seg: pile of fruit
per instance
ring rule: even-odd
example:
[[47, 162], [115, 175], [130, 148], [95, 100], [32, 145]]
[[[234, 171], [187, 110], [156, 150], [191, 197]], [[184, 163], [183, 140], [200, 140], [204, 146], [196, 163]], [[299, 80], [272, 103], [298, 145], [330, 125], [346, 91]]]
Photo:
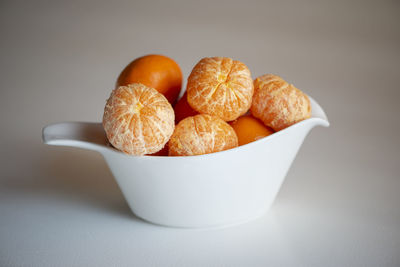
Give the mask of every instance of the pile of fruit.
[[182, 80], [182, 73], [177, 63], [170, 58], [160, 55], [147, 55], [134, 60], [121, 73], [104, 109], [103, 126], [110, 144], [119, 150], [132, 155], [186, 156], [207, 154], [225, 150], [249, 143], [274, 133], [310, 117], [311, 107], [307, 95], [278, 76], [271, 74], [262, 75], [253, 81], [248, 67], [239, 61], [223, 57], [203, 58], [196, 64], [188, 78], [186, 91], [181, 99], [177, 100], [181, 90]]

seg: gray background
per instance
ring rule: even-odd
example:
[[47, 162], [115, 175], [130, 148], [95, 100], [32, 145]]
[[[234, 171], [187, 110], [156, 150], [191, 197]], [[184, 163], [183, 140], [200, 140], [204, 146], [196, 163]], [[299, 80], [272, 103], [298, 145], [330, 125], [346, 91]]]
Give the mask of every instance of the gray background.
[[[0, 1], [0, 90], [1, 155], [0, 182], [0, 266], [340, 266], [400, 266], [400, 189], [399, 94], [400, 3], [396, 1], [163, 1], [124, 2], [105, 1]], [[317, 128], [309, 135], [292, 167], [273, 207], [267, 215], [253, 222], [236, 227], [217, 230], [184, 230], [164, 228], [146, 223], [132, 215], [102, 157], [93, 152], [67, 148], [46, 146], [41, 143], [41, 128], [47, 124], [62, 121], [100, 121], [105, 102], [121, 69], [134, 58], [149, 53], [161, 53], [174, 58], [180, 65], [186, 78], [195, 63], [204, 56], [228, 56], [245, 62], [252, 71], [253, 77], [266, 73], [279, 74], [315, 98], [325, 110], [331, 122], [331, 128]]]

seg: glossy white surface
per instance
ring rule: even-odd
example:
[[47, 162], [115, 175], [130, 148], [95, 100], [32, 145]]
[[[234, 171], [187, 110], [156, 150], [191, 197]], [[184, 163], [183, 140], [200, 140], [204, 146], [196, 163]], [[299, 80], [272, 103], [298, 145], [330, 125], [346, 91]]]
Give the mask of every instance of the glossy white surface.
[[272, 204], [293, 161], [304, 139], [312, 128], [319, 125], [327, 127], [329, 123], [323, 110], [311, 97], [312, 117], [272, 135], [247, 145], [226, 151], [201, 156], [183, 157], [138, 157], [126, 155], [108, 147], [104, 132], [100, 123], [59, 123], [46, 126], [43, 130], [43, 142], [50, 145], [67, 146], [82, 148], [96, 151], [102, 154], [121, 189], [132, 211], [139, 217], [156, 224], [176, 227], [193, 228], [205, 228], [226, 226], [250, 221], [266, 213]]
[[[399, 266], [400, 258], [400, 157], [399, 74], [400, 21], [398, 1], [175, 1], [148, 1], [143, 2], [127, 1], [1, 1], [0, 6], [0, 76], [0, 266], [202, 266], [297, 266]], [[131, 58], [150, 52], [167, 54], [178, 61], [186, 78], [193, 65], [203, 56], [219, 55], [235, 57], [248, 65], [254, 77], [270, 71], [279, 74], [316, 99], [328, 114], [331, 125], [328, 129], [320, 127], [313, 129], [305, 140], [270, 211], [264, 216], [249, 223], [230, 228], [209, 230], [186, 230], [161, 227], [146, 223], [133, 216], [102, 156], [95, 152], [70, 148], [48, 146], [41, 143], [42, 126], [61, 121], [100, 121], [105, 102], [119, 72]]]

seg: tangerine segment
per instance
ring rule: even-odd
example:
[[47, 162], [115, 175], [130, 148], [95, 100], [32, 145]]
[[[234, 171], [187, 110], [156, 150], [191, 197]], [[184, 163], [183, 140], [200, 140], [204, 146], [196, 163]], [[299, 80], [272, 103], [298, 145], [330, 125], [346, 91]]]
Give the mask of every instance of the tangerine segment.
[[185, 118], [191, 116], [197, 115], [199, 113], [198, 112], [191, 108], [187, 101], [187, 92], [185, 92], [181, 99], [178, 100], [178, 101], [174, 107], [175, 115], [175, 119], [176, 123], [178, 123]]
[[255, 90], [251, 110], [253, 116], [262, 120], [265, 125], [270, 127], [276, 131], [278, 131], [290, 126], [311, 116], [311, 107], [309, 99], [303, 92], [276, 75], [270, 74], [266, 74], [259, 77], [254, 81], [254, 86]]
[[149, 87], [154, 88], [165, 96], [172, 105], [175, 102], [179, 95], [182, 83], [182, 73], [178, 64], [170, 58], [162, 55], [147, 55], [136, 59], [126, 66], [117, 79], [116, 88], [120, 86], [125, 86], [132, 83], [141, 83]]
[[111, 95], [106, 104], [103, 119], [103, 125], [109, 142], [116, 148], [128, 154], [137, 155], [151, 154], [160, 151], [168, 141], [174, 130], [174, 112], [171, 105], [165, 97], [156, 90], [141, 84], [136, 83], [126, 86], [122, 86], [112, 91]]
[[199, 114], [199, 115], [188, 117], [178, 123], [172, 136], [169, 142], [169, 156], [186, 156], [207, 154], [225, 150], [232, 148], [237, 147], [238, 141], [236, 134], [232, 127], [228, 123], [217, 117], [204, 114]]
[[187, 90], [187, 99], [190, 106], [197, 112], [217, 116], [226, 121], [231, 121], [246, 113], [250, 109], [254, 89], [250, 71], [246, 65], [239, 61], [234, 60], [230, 58], [220, 57], [215, 57], [211, 58], [203, 58], [193, 69], [188, 79]]
[[237, 120], [230, 122], [230, 124], [237, 134], [239, 147], [241, 146], [257, 140], [270, 135], [274, 133], [274, 131], [268, 127], [265, 126], [262, 122], [250, 115], [246, 115], [238, 118]]

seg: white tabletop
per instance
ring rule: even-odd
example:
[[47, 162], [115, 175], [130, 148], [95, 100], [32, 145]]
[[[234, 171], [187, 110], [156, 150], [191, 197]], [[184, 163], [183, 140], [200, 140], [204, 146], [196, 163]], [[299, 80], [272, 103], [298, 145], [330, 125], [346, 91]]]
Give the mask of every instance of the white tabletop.
[[[0, 206], [0, 266], [400, 266], [400, 114], [399, 110], [400, 40], [400, 5], [395, 1], [264, 1], [199, 1], [191, 3], [186, 1], [100, 2], [4, 1], [0, 4], [1, 55], [0, 104], [1, 131]], [[261, 218], [249, 223], [230, 228], [209, 230], [186, 230], [160, 227], [142, 221], [132, 214], [102, 157], [96, 153], [77, 149], [45, 146], [41, 141], [41, 128], [47, 124], [62, 121], [100, 121], [105, 102], [121, 69], [132, 59], [148, 53], [161, 53], [173, 58], [180, 64], [186, 78], [195, 63], [204, 56], [229, 56], [248, 64], [254, 77], [266, 73], [274, 73], [280, 75], [316, 99], [326, 111], [331, 123], [331, 128], [316, 128], [308, 136], [295, 161], [270, 212]]]

